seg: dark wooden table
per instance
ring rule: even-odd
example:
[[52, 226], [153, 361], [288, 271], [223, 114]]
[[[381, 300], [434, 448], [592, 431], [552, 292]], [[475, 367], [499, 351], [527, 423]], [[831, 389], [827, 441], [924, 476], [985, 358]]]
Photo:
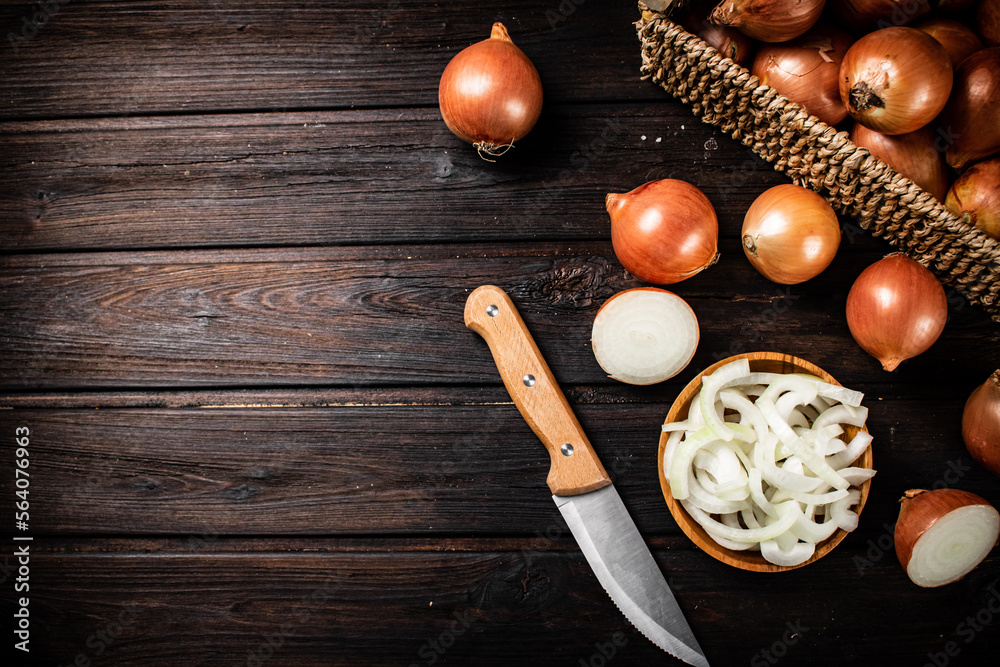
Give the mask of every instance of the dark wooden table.
[[[781, 288], [758, 276], [737, 241], [744, 212], [755, 196], [784, 177], [640, 77], [633, 1], [468, 2], [51, 2], [0, 5], [0, 347], [3, 651], [18, 665], [623, 665], [678, 664], [631, 628], [597, 583], [549, 497], [546, 453], [509, 401], [484, 341], [462, 325], [465, 296], [480, 283], [496, 283], [511, 293], [654, 553], [712, 664], [994, 664], [1000, 643], [1000, 551], [961, 582], [933, 591], [913, 586], [898, 563], [890, 539], [899, 496], [908, 488], [949, 485], [973, 491], [1000, 506], [1000, 481], [971, 461], [958, 425], [965, 399], [1000, 363], [1000, 326], [949, 288], [950, 321], [933, 349], [888, 374], [853, 342], [844, 319], [846, 292], [860, 271], [892, 248], [844, 220], [844, 242], [832, 267], [808, 284]], [[769, 576], [733, 569], [701, 553], [679, 530], [667, 511], [656, 476], [659, 427], [678, 392], [696, 372], [726, 355], [768, 349], [804, 357], [867, 395], [877, 474], [859, 529], [826, 558], [799, 571]], [[688, 369], [666, 384], [642, 389], [606, 379], [588, 347], [593, 316], [607, 296], [640, 283], [625, 273], [612, 252], [604, 195], [662, 177], [683, 178], [703, 188], [720, 214], [722, 260], [676, 288], [701, 320], [701, 347]], [[454, 53], [487, 35], [492, 21], [501, 20], [541, 73], [545, 89], [544, 115], [530, 136], [496, 163], [485, 162], [447, 130], [437, 110], [437, 79]], [[14, 527], [16, 429], [30, 432], [29, 529]], [[14, 651], [13, 623], [20, 596], [29, 596], [30, 654]], [[28, 592], [18, 594], [17, 548], [29, 545]]]

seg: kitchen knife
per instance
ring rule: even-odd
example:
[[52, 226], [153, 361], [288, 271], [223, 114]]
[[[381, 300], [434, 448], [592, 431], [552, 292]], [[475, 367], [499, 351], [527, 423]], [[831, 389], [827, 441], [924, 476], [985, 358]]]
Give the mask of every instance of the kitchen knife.
[[485, 285], [473, 291], [467, 299], [464, 316], [466, 326], [482, 336], [488, 344], [506, 388], [524, 419], [546, 447], [552, 461], [547, 481], [556, 504], [601, 584], [631, 623], [659, 647], [691, 665], [708, 667], [708, 662], [670, 589], [551, 372], [509, 296], [497, 286]]

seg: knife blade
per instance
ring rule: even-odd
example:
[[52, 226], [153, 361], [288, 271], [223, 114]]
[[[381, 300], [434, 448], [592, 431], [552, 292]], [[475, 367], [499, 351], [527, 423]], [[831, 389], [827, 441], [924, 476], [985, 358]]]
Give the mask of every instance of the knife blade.
[[555, 502], [597, 578], [627, 619], [657, 646], [687, 663], [699, 667], [708, 667], [708, 662], [674, 596], [554, 377], [510, 297], [501, 289], [491, 284], [474, 289], [466, 301], [464, 316], [466, 326], [484, 338], [490, 349], [502, 379], [518, 410], [548, 451], [551, 463], [547, 481]]

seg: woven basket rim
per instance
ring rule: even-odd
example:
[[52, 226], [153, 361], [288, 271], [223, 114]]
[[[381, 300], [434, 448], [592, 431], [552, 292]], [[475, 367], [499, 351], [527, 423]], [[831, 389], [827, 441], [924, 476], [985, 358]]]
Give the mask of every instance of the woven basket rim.
[[[1000, 275], [1000, 243], [946, 209], [943, 203], [862, 147], [851, 142], [848, 131], [840, 131], [811, 115], [801, 106], [760, 81], [749, 69], [731, 60], [672, 19], [677, 10], [686, 6], [688, 0], [667, 0], [664, 11], [652, 10], [644, 1], [638, 0], [641, 16], [634, 24], [644, 47], [642, 80], [654, 78], [652, 72], [648, 71], [645, 53], [647, 42], [657, 30], [662, 35], [677, 32], [673, 42], [681, 49], [692, 48], [708, 57], [704, 64], [721, 80], [723, 75], [735, 73], [733, 78], [744, 91], [750, 89], [755, 104], [762, 105], [771, 124], [780, 112], [780, 126], [802, 132], [800, 140], [837, 154], [839, 161], [858, 176], [875, 182], [888, 193], [897, 197], [917, 221], [909, 230], [921, 240], [930, 232], [923, 225], [929, 225], [932, 231], [943, 232], [955, 237], [972, 250], [956, 258], [953, 252], [948, 252], [943, 260], [939, 255], [929, 257], [906, 248], [898, 248], [933, 271], [943, 282], [957, 287], [971, 303], [977, 303], [990, 312], [995, 320], [1000, 321], [1000, 299], [995, 293], [969, 294], [955, 276], [941, 274], [947, 268], [938, 269], [934, 260], [952, 265], [957, 261], [970, 260], [979, 265], [972, 272], [978, 274], [980, 269]], [[777, 170], [785, 172], [785, 168], [775, 164], [777, 160], [747, 146]], [[807, 184], [812, 189], [837, 206], [838, 202], [832, 194]], [[718, 126], [696, 112], [695, 116], [703, 123]], [[894, 246], [892, 236], [884, 236]], [[792, 181], [796, 180], [793, 174], [786, 174]]]

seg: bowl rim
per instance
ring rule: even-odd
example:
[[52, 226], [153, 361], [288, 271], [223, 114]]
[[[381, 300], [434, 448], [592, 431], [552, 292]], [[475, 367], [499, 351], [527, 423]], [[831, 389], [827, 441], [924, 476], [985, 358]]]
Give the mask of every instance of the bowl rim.
[[[778, 572], [798, 569], [816, 561], [826, 555], [850, 533], [840, 528], [829, 538], [818, 544], [813, 556], [801, 564], [793, 566], [779, 566], [766, 561], [758, 552], [736, 551], [721, 546], [710, 537], [701, 525], [696, 522], [672, 495], [664, 470], [663, 456], [669, 434], [661, 431], [658, 452], [658, 466], [661, 489], [671, 514], [681, 529], [700, 549], [719, 561], [744, 570], [762, 572]], [[803, 372], [813, 374], [827, 382], [840, 385], [838, 381], [823, 369], [804, 359], [787, 354], [772, 352], [748, 352], [723, 359], [704, 369], [688, 383], [673, 402], [665, 420], [665, 424], [685, 419], [693, 396], [700, 390], [703, 377], [713, 372], [723, 365], [742, 359], [748, 359], [752, 370], [761, 370], [760, 365], [768, 366], [769, 371], [782, 373]], [[868, 479], [859, 486], [861, 497], [857, 505], [857, 514], [861, 513], [868, 498], [871, 480]], [[870, 469], [873, 465], [872, 446], [870, 445], [855, 464]], [[845, 437], [852, 438], [859, 431], [868, 432], [867, 426], [845, 428]], [[775, 371], [775, 364], [781, 369]]]

